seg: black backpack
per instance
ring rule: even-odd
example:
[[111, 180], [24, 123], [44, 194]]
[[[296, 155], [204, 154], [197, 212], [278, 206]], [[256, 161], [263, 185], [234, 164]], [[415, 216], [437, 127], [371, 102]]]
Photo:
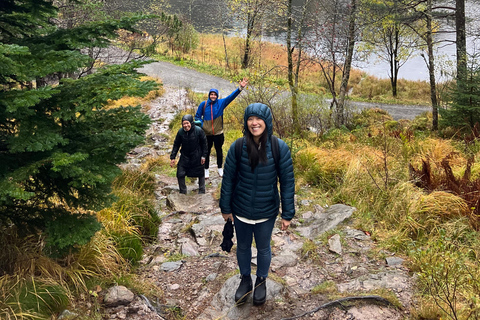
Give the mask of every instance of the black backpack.
[[[278, 176], [279, 174], [279, 157], [280, 159], [279, 146], [278, 137], [272, 134], [271, 138], [272, 148], [272, 152], [274, 160], [277, 173]], [[240, 162], [241, 156], [244, 139], [244, 137], [243, 137], [236, 139], [235, 146], [235, 154], [237, 162], [237, 172]]]

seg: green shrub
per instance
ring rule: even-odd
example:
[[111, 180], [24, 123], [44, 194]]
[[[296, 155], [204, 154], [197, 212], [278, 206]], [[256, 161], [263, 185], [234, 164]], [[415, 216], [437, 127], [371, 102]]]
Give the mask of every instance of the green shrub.
[[117, 249], [123, 258], [130, 262], [133, 265], [137, 264], [141, 260], [143, 253], [143, 243], [140, 236], [137, 234], [114, 234], [112, 236], [115, 242]]
[[101, 229], [101, 225], [97, 220], [96, 215], [84, 214], [72, 214], [70, 215], [61, 215], [55, 218], [54, 220], [47, 222], [45, 231], [46, 235], [46, 243], [45, 250], [51, 257], [60, 258], [65, 256], [68, 254], [78, 250], [78, 246], [84, 245], [88, 243], [95, 233]]
[[[460, 231], [458, 235], [452, 234], [448, 234], [446, 230], [441, 229], [439, 235], [435, 240], [430, 242], [428, 247], [415, 247], [411, 252], [412, 261], [414, 268], [419, 276], [419, 283], [423, 294], [431, 296], [436, 305], [451, 319], [462, 319], [469, 314], [473, 318], [477, 318], [480, 314], [480, 301], [478, 298], [480, 294], [480, 282], [478, 277], [480, 268], [479, 262], [476, 254], [472, 256], [469, 252], [473, 254], [476, 250], [470, 247], [465, 242], [464, 236], [467, 236]], [[470, 239], [472, 235], [467, 235]]]
[[67, 306], [69, 301], [67, 293], [61, 286], [55, 285], [50, 285], [33, 281], [28, 282], [18, 282], [17, 285], [12, 288], [13, 291], [4, 304], [9, 305], [10, 315], [12, 319], [47, 319], [53, 314], [59, 312]]

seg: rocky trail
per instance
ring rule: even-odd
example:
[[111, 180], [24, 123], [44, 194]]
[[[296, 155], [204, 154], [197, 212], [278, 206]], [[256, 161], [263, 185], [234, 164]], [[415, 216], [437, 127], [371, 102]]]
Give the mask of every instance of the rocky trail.
[[[224, 222], [218, 206], [218, 186], [222, 182], [212, 161], [211, 173], [206, 186], [207, 194], [197, 194], [197, 182], [192, 180], [187, 184], [188, 195], [179, 194], [176, 178], [160, 174], [156, 175], [157, 188], [156, 197], [158, 213], [162, 218], [157, 241], [145, 249], [144, 257], [137, 271], [138, 275], [147, 281], [155, 284], [162, 289], [164, 299], [160, 301], [149, 301], [146, 297], [132, 293], [129, 289], [118, 286], [109, 289], [104, 300], [105, 319], [331, 319], [371, 320], [382, 319], [406, 319], [412, 304], [413, 281], [402, 259], [393, 253], [375, 250], [375, 243], [366, 232], [352, 228], [349, 218], [355, 214], [355, 208], [340, 204], [328, 207], [308, 199], [297, 199], [296, 208], [297, 212], [289, 231], [281, 231], [277, 226], [273, 231], [271, 272], [267, 281], [267, 301], [263, 306], [254, 307], [250, 298], [243, 306], [235, 306], [233, 297], [240, 280], [238, 274], [235, 253], [235, 244], [230, 253], [222, 251], [220, 247]], [[168, 124], [178, 110], [191, 107], [184, 89], [167, 86], [165, 95], [150, 102], [149, 114], [154, 122], [147, 133], [149, 144], [131, 151], [125, 166], [139, 166], [145, 157], [168, 154], [172, 147], [164, 136], [174, 134], [168, 131]], [[378, 298], [378, 292], [391, 292], [401, 307], [397, 307]], [[342, 297], [357, 297], [370, 296], [359, 299], [353, 298], [348, 301], [328, 304]], [[329, 231], [328, 244], [317, 240], [318, 236]], [[307, 240], [316, 249], [302, 250]], [[252, 262], [255, 271], [255, 250]], [[333, 293], [337, 293], [335, 298], [331, 298]]]

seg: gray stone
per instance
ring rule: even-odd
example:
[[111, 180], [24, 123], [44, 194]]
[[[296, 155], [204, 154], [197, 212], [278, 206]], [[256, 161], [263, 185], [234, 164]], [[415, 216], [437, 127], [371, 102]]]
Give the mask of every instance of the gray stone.
[[206, 281], [209, 282], [214, 281], [216, 279], [217, 275], [217, 273], [213, 273], [209, 274], [206, 278]]
[[109, 289], [108, 290], [106, 294], [104, 299], [104, 303], [108, 306], [113, 307], [111, 306], [127, 305], [131, 302], [132, 302], [134, 298], [134, 294], [128, 289], [124, 286], [114, 286]]
[[315, 215], [315, 219], [309, 226], [296, 228], [303, 237], [313, 239], [325, 232], [334, 228], [338, 226], [342, 222], [351, 216], [356, 209], [355, 207], [348, 206], [341, 204], [333, 205], [326, 209], [324, 213], [318, 214]]
[[381, 288], [391, 289], [400, 292], [406, 290], [409, 286], [409, 282], [406, 274], [399, 271], [395, 269], [396, 270], [382, 272], [374, 274], [365, 275], [351, 281], [344, 283], [338, 284], [337, 288], [341, 293], [345, 292], [364, 291], [369, 291]]
[[397, 257], [387, 257], [386, 260], [387, 265], [390, 266], [395, 266], [402, 265], [404, 259]]
[[[252, 308], [255, 308], [252, 303], [252, 295], [249, 296], [245, 304], [239, 306], [235, 306], [234, 298], [235, 292], [240, 283], [240, 279], [239, 275], [235, 275], [227, 280], [217, 294], [213, 298], [210, 306], [206, 308], [202, 314], [196, 319], [216, 319], [223, 315], [222, 319], [248, 319]], [[267, 278], [266, 289], [267, 287], [267, 301], [275, 298], [281, 293], [283, 286]], [[253, 274], [252, 277], [252, 281], [255, 282], [256, 278]]]
[[313, 217], [313, 213], [312, 211], [308, 211], [304, 213], [303, 212], [302, 217], [303, 219], [307, 220]]
[[311, 205], [309, 204], [313, 201], [309, 200], [301, 200], [300, 203], [302, 206], [306, 206]]
[[325, 212], [325, 208], [317, 204], [314, 205], [314, 210], [315, 214], [321, 214]]
[[370, 239], [370, 236], [366, 235], [363, 231], [347, 227], [344, 231], [345, 233], [345, 237], [348, 238], [353, 238], [357, 240], [366, 240]]
[[340, 255], [342, 254], [342, 247], [340, 239], [340, 235], [336, 234], [334, 235], [328, 239], [329, 249], [332, 252], [336, 253]]
[[58, 320], [71, 320], [76, 319], [79, 315], [76, 313], [70, 311], [66, 309], [62, 311], [58, 318]]
[[275, 271], [280, 268], [285, 267], [291, 267], [295, 266], [298, 262], [299, 258], [296, 254], [290, 251], [286, 251], [284, 252], [283, 252], [279, 255], [272, 258], [271, 265], [272, 271]]
[[161, 270], [165, 271], [166, 272], [171, 272], [177, 270], [182, 266], [182, 262], [180, 261], [176, 261], [174, 262], [166, 262], [161, 265]]
[[199, 254], [198, 249], [198, 245], [196, 244], [191, 240], [187, 238], [185, 238], [178, 241], [182, 243], [181, 248], [181, 253], [186, 256], [198, 256]]
[[212, 216], [199, 216], [200, 222], [192, 226], [192, 230], [197, 238], [202, 237], [212, 232], [216, 232], [220, 234], [223, 230], [225, 223], [224, 218], [220, 215], [216, 215]]
[[210, 193], [204, 194], [188, 194], [188, 195], [177, 193], [170, 193], [167, 198], [167, 205], [172, 211], [176, 211], [182, 213], [186, 213], [188, 212], [193, 213], [205, 213], [211, 210], [216, 204], [215, 200]]

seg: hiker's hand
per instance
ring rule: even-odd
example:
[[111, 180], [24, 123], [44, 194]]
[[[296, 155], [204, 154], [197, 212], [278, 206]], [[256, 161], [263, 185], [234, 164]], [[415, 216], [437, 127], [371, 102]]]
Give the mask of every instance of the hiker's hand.
[[233, 216], [230, 212], [230, 214], [222, 214], [222, 218], [223, 217], [225, 221], [228, 221], [229, 218], [232, 222], [233, 220]]
[[290, 221], [283, 219], [281, 221], [281, 230], [283, 231], [287, 230], [291, 222], [292, 221]]
[[201, 160], [201, 165], [204, 165], [205, 163], [205, 158], [202, 157]]
[[248, 78], [243, 78], [243, 79], [240, 83], [240, 89], [243, 90], [246, 86], [248, 83]]
[[175, 165], [175, 159], [171, 159], [170, 164], [171, 167], [173, 168]]

